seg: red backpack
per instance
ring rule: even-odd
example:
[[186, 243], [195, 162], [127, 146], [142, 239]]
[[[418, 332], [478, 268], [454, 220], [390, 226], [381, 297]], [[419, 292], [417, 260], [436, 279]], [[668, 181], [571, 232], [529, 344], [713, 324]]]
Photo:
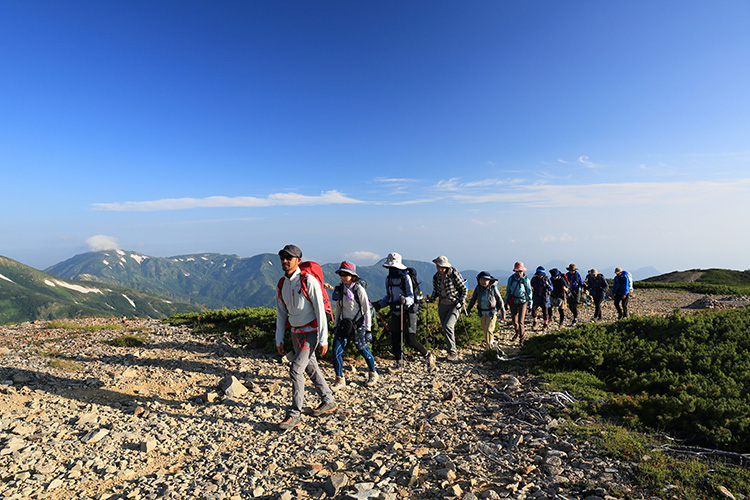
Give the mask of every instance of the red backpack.
[[[305, 298], [309, 301], [311, 301], [307, 287], [307, 274], [312, 275], [318, 282], [320, 286], [323, 298], [325, 315], [333, 319], [332, 309], [329, 297], [325, 285], [322, 268], [317, 262], [309, 261], [299, 262], [299, 267], [301, 275], [300, 278], [301, 290]], [[283, 276], [279, 281], [277, 287], [277, 297], [283, 301], [283, 298], [281, 293], [284, 280]]]

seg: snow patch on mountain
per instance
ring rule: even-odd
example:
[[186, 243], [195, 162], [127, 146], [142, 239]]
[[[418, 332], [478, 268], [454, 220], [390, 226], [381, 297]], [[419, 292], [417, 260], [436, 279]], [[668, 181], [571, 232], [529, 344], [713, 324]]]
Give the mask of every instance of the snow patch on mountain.
[[58, 286], [76, 291], [87, 294], [88, 293], [96, 293], [103, 294], [102, 290], [95, 288], [88, 288], [83, 286], [67, 283], [63, 281], [57, 280], [49, 280], [45, 279], [44, 283], [52, 287]]
[[144, 261], [149, 259], [149, 257], [147, 256], [136, 254], [130, 254], [130, 257], [140, 264], [142, 264]]

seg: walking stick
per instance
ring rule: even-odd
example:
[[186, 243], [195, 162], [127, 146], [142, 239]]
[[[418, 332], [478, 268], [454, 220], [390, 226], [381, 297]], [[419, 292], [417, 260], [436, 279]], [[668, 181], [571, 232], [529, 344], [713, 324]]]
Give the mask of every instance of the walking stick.
[[404, 306], [403, 301], [400, 306], [401, 308], [401, 317], [400, 319], [401, 323], [400, 342], [401, 348], [400, 352], [401, 368], [401, 379], [403, 383], [404, 361]]
[[476, 360], [476, 354], [472, 347], [470, 338], [462, 313], [468, 314], [465, 309], [465, 305], [463, 303], [459, 311], [459, 317], [463, 326], [467, 340], [467, 347], [469, 347], [472, 353], [472, 355]]

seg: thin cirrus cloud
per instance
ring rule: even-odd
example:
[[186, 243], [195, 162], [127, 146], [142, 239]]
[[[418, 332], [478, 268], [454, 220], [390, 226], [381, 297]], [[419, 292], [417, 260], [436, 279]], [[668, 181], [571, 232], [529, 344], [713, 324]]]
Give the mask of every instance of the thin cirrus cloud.
[[295, 193], [274, 193], [264, 198], [247, 196], [239, 197], [214, 196], [203, 198], [175, 198], [146, 201], [136, 201], [105, 203], [93, 203], [92, 207], [99, 210], [124, 212], [137, 211], [158, 211], [181, 210], [200, 208], [229, 208], [252, 207], [293, 206], [304, 206], [342, 204], [359, 204], [365, 202], [347, 196], [335, 190], [322, 192], [319, 196], [302, 195]]
[[507, 203], [540, 208], [586, 208], [611, 206], [682, 205], [725, 200], [738, 195], [744, 199], [750, 194], [750, 179], [742, 179], [734, 182], [704, 182], [638, 183], [570, 185], [559, 185], [539, 184], [516, 186], [504, 192], [479, 194], [462, 193], [450, 196], [455, 201], [465, 203]]
[[557, 159], [558, 163], [569, 165], [582, 165], [590, 169], [598, 169], [603, 167], [595, 163], [590, 160], [588, 156], [580, 155], [577, 160], [573, 161], [568, 161], [561, 159]]

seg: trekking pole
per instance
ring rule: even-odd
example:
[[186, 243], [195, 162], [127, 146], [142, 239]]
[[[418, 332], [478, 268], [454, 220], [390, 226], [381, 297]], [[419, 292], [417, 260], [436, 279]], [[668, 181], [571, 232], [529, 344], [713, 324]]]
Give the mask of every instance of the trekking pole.
[[402, 301], [401, 306], [401, 317], [400, 319], [401, 323], [400, 342], [401, 348], [400, 352], [401, 352], [400, 356], [401, 362], [401, 379], [403, 384], [404, 360], [404, 305]]
[[466, 311], [464, 303], [462, 304], [459, 313], [459, 317], [463, 326], [467, 340], [467, 346], [472, 351], [472, 355], [476, 360], [476, 354], [472, 347], [470, 337], [462, 313], [469, 314]]

